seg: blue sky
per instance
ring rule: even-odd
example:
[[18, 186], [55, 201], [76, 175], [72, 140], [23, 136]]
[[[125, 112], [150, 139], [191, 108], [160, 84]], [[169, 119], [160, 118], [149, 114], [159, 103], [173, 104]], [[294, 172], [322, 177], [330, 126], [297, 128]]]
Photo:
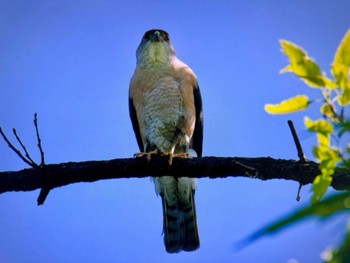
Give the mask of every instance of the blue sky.
[[[128, 113], [128, 86], [136, 63], [135, 52], [144, 32], [153, 28], [161, 28], [169, 32], [178, 57], [189, 65], [197, 74], [203, 98], [205, 123], [204, 156], [240, 156], [255, 157], [270, 156], [275, 158], [296, 159], [297, 155], [287, 124], [288, 118], [294, 121], [307, 157], [312, 159], [311, 147], [316, 143], [314, 137], [305, 131], [302, 120], [305, 113], [298, 113], [288, 116], [272, 116], [265, 113], [263, 107], [265, 103], [274, 103], [291, 96], [306, 93], [312, 98], [318, 98], [317, 90], [309, 89], [299, 80], [290, 74], [277, 74], [288, 62], [280, 50], [278, 39], [287, 39], [304, 47], [329, 76], [329, 67], [338, 44], [350, 26], [350, 1], [165, 1], [36, 1], [2, 1], [0, 7], [0, 125], [7, 134], [15, 127], [35, 160], [40, 160], [32, 121], [34, 113], [38, 113], [40, 130], [47, 163], [58, 163], [70, 161], [102, 160], [131, 157], [138, 150]], [[307, 203], [310, 196], [310, 187], [302, 188], [302, 202], [295, 202], [298, 183], [285, 181], [263, 181], [241, 178], [199, 180], [196, 198], [201, 249], [193, 253], [167, 254], [163, 246], [161, 200], [155, 194], [153, 184], [147, 179], [111, 180], [66, 186], [51, 192], [44, 206], [36, 206], [37, 191], [21, 193], [5, 193], [0, 196], [0, 261], [5, 262], [258, 262], [289, 262], [293, 258], [300, 262], [320, 262], [320, 252], [341, 240], [346, 218], [341, 216], [325, 224], [318, 221], [309, 221], [277, 235], [260, 240], [238, 253], [233, 250], [233, 244], [272, 220]], [[0, 171], [18, 170], [28, 167], [0, 140]], [[316, 105], [306, 113], [312, 117], [319, 117]]]

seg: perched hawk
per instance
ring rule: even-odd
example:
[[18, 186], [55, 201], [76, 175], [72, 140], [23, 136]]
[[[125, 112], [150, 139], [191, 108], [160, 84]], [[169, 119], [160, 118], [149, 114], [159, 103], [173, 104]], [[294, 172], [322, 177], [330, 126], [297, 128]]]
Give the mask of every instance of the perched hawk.
[[[202, 157], [203, 125], [202, 100], [196, 77], [192, 70], [176, 57], [174, 49], [170, 42], [169, 34], [163, 30], [156, 29], [145, 32], [137, 51], [137, 65], [130, 84], [129, 104], [130, 116], [140, 151], [145, 153], [153, 151], [169, 154], [187, 154], [191, 157]], [[194, 196], [196, 187], [196, 180], [192, 178], [166, 176], [154, 178], [156, 192], [162, 197], [164, 221], [164, 241], [167, 252], [193, 251], [199, 248], [200, 244], [198, 233]]]

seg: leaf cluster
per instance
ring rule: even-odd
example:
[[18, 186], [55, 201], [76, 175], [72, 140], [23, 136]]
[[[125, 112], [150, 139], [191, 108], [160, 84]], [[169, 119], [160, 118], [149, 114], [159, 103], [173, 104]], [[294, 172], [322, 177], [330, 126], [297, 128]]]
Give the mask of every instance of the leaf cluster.
[[[263, 228], [251, 236], [251, 240], [253, 240], [267, 234], [273, 233], [301, 220], [310, 217], [317, 218], [326, 218], [340, 212], [349, 212], [350, 204], [350, 194], [347, 192], [334, 195], [325, 199], [322, 199], [331, 183], [333, 175], [337, 166], [341, 166], [350, 167], [350, 143], [342, 147], [336, 143], [346, 136], [349, 136], [350, 130], [350, 120], [346, 118], [345, 113], [350, 107], [350, 29], [345, 35], [337, 50], [330, 71], [333, 78], [328, 78], [324, 72], [322, 72], [318, 64], [299, 46], [291, 42], [284, 40], [280, 41], [282, 52], [289, 58], [289, 64], [281, 70], [281, 73], [291, 72], [303, 81], [308, 87], [318, 89], [321, 98], [311, 99], [306, 94], [300, 94], [276, 104], [265, 104], [265, 111], [271, 114], [288, 114], [299, 111], [306, 110], [312, 103], [320, 103], [320, 110], [321, 118], [313, 120], [305, 115], [304, 124], [307, 130], [315, 134], [317, 138], [317, 145], [313, 148], [313, 152], [319, 163], [320, 174], [315, 179], [313, 183], [313, 192], [312, 201], [310, 205], [295, 212], [282, 219], [275, 222]], [[346, 231], [345, 239], [340, 247], [330, 251], [327, 254], [326, 262], [350, 262], [350, 232]]]
[[341, 42], [335, 54], [331, 69], [332, 79], [328, 78], [321, 70], [318, 64], [299, 46], [291, 42], [284, 40], [280, 41], [283, 53], [289, 58], [289, 64], [281, 70], [281, 73], [292, 72], [310, 87], [319, 89], [321, 98], [311, 100], [306, 94], [297, 95], [291, 98], [284, 100], [277, 104], [265, 104], [265, 110], [271, 114], [287, 114], [307, 109], [312, 103], [321, 102], [320, 111], [322, 118], [315, 120], [305, 117], [304, 122], [306, 129], [316, 134], [318, 143], [313, 150], [315, 156], [320, 163], [321, 174], [315, 179], [313, 189], [313, 203], [321, 199], [325, 194], [332, 180], [332, 175], [335, 169], [338, 164], [347, 166], [350, 163], [347, 157], [350, 149], [350, 144], [343, 148], [336, 145], [337, 140], [332, 140], [332, 138], [339, 138], [350, 132], [350, 120], [346, 120], [345, 115], [345, 110], [350, 104], [350, 80], [349, 76], [350, 64], [350, 29]]

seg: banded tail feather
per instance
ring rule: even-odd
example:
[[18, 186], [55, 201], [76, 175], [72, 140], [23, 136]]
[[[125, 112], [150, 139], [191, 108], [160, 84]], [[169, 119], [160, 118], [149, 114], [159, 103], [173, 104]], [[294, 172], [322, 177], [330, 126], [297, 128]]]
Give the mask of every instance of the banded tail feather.
[[187, 196], [189, 198], [182, 198], [178, 195], [176, 198], [176, 202], [174, 202], [174, 195], [169, 200], [169, 196], [165, 197], [164, 194], [161, 194], [163, 207], [163, 220], [164, 242], [167, 253], [177, 253], [182, 250], [187, 251], [193, 251], [198, 249], [200, 245], [197, 222], [195, 204], [194, 198], [195, 190], [191, 189]]

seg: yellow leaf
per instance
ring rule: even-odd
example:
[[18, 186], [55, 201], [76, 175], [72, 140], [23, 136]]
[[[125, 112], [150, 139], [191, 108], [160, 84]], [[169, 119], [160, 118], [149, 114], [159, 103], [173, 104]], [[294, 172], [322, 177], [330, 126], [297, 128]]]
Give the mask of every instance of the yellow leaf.
[[338, 100], [340, 105], [342, 106], [346, 106], [346, 105], [350, 104], [350, 81], [349, 81], [345, 83], [344, 83], [342, 88], [341, 93]]
[[303, 60], [305, 56], [307, 56], [306, 52], [303, 49], [291, 42], [286, 40], [280, 40], [280, 43], [282, 47], [282, 51], [287, 55], [291, 63], [291, 64], [295, 64]]
[[310, 102], [307, 96], [305, 95], [300, 95], [293, 97], [283, 101], [281, 103], [277, 104], [266, 104], [265, 107], [265, 111], [271, 114], [285, 114], [292, 113], [298, 111], [300, 111], [305, 109], [309, 106]]
[[326, 87], [328, 89], [336, 89], [338, 87], [337, 83], [336, 83], [330, 79], [328, 78], [324, 75], [323, 74], [322, 79], [324, 83], [324, 87]]
[[320, 162], [319, 167], [321, 174], [316, 177], [313, 183], [313, 193], [312, 202], [318, 201], [318, 200], [323, 197], [332, 181], [332, 176], [334, 173], [337, 166], [337, 163], [341, 161], [340, 153], [339, 149], [320, 145], [319, 147], [314, 147], [314, 153]]
[[318, 201], [323, 197], [332, 181], [332, 177], [330, 175], [326, 174], [321, 174], [316, 177], [313, 183], [313, 191], [312, 202], [314, 203]]
[[326, 148], [330, 147], [330, 137], [327, 133], [327, 135], [321, 133], [317, 133], [317, 137], [318, 143], [320, 147], [328, 147]]
[[348, 67], [350, 66], [350, 30], [348, 30], [341, 42], [337, 50], [334, 58], [333, 65], [336, 65], [341, 64]]
[[291, 42], [285, 40], [281, 40], [280, 43], [282, 47], [283, 52], [289, 57], [290, 64], [281, 70], [281, 73], [288, 72], [288, 71], [292, 72], [302, 79], [303, 81], [311, 87], [332, 87], [332, 81], [326, 78], [315, 61], [307, 55], [307, 54], [302, 48]]
[[343, 89], [348, 85], [349, 81], [350, 56], [350, 30], [348, 30], [341, 42], [336, 52], [333, 62], [332, 68], [332, 72], [336, 80], [338, 85]]
[[334, 131], [333, 125], [329, 122], [323, 119], [321, 119], [313, 121], [310, 118], [306, 117], [305, 117], [304, 121], [306, 128], [310, 131], [312, 131], [323, 134], [324, 135], [328, 135]]
[[320, 110], [322, 114], [323, 115], [333, 119], [335, 116], [334, 110], [333, 110], [332, 106], [326, 103], [325, 103], [321, 106]]
[[[333, 163], [335, 168], [336, 163], [340, 162], [342, 159], [341, 160], [340, 150], [337, 148], [328, 146], [328, 148], [326, 144], [315, 147], [313, 150], [314, 154], [319, 161], [324, 162], [323, 167], [327, 168], [329, 167], [328, 163]], [[320, 165], [320, 169], [322, 168]]]

